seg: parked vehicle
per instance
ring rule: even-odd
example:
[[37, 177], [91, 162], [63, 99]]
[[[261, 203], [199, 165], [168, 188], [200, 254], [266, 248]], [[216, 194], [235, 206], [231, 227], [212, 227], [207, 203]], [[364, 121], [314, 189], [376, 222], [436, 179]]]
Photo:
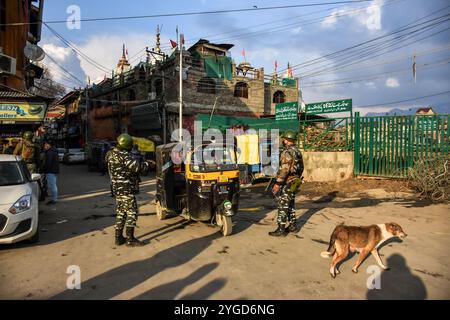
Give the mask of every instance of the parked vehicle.
[[[219, 226], [223, 235], [228, 237], [232, 232], [232, 218], [238, 210], [239, 194], [239, 170], [236, 161], [235, 145], [230, 145], [210, 143], [203, 144], [188, 152], [185, 164], [174, 164], [171, 157], [172, 151], [177, 142], [156, 147], [156, 210], [158, 219], [165, 219], [169, 213], [176, 214], [190, 220], [207, 222]], [[204, 156], [213, 154], [213, 159]]]
[[28, 240], [32, 242], [37, 242], [39, 238], [38, 223], [38, 211], [39, 189], [37, 181], [41, 178], [41, 174], [31, 174], [27, 168], [25, 163], [19, 156], [7, 155], [0, 155], [0, 244], [6, 244], [18, 242], [24, 240]]
[[63, 160], [64, 155], [66, 151], [66, 149], [64, 148], [57, 148], [58, 156], [60, 162], [64, 161]]
[[82, 163], [86, 161], [87, 157], [86, 158], [86, 153], [81, 149], [68, 149], [64, 155], [63, 158], [63, 163], [67, 164]]

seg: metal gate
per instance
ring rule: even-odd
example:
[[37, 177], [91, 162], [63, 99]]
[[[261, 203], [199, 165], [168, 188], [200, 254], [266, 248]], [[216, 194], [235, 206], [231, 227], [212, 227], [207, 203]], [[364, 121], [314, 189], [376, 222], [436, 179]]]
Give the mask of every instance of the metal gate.
[[416, 116], [393, 116], [371, 117], [360, 117], [356, 111], [354, 120], [354, 175], [365, 175], [395, 177], [405, 177], [409, 167], [413, 166], [414, 162], [420, 159], [430, 160], [435, 159], [448, 159], [450, 148], [450, 115]]

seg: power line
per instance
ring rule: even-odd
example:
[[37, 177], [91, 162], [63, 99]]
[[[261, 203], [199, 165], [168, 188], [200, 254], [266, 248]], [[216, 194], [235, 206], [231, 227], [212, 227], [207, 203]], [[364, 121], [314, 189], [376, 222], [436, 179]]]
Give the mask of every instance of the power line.
[[[372, 80], [383, 78], [387, 75], [398, 73], [403, 73], [409, 71], [411, 71], [411, 67], [407, 67], [409, 68], [404, 68], [388, 72], [385, 72], [362, 78], [351, 78], [337, 79], [330, 81], [305, 83], [300, 87], [305, 88], [325, 86], [332, 86], [342, 84], [350, 84], [356, 82]], [[435, 63], [428, 63], [417, 66], [417, 68], [424, 69], [424, 68], [435, 67], [441, 65], [450, 64], [450, 59], [439, 61]]]
[[395, 104], [400, 103], [412, 101], [419, 100], [427, 98], [445, 94], [450, 93], [450, 90], [442, 92], [424, 96], [408, 99], [396, 101], [385, 103], [368, 105], [358, 106], [356, 107], [360, 108], [380, 106]]
[[[399, 46], [395, 47], [394, 46], [408, 39], [421, 34], [429, 30], [428, 28], [419, 32], [415, 33], [414, 35], [404, 39], [395, 43], [390, 43], [388, 42], [383, 45], [378, 44], [373, 46], [371, 50], [363, 52], [358, 53], [355, 58], [355, 53], [349, 56], [344, 58], [345, 63], [339, 66], [335, 66], [331, 64], [314, 69], [308, 74], [301, 76], [304, 78], [312, 77], [317, 75], [318, 73], [329, 72], [335, 71], [345, 67], [357, 64], [367, 60], [372, 59], [396, 50], [419, 42], [423, 40], [437, 35], [448, 30], [450, 28], [447, 28], [421, 38]], [[382, 52], [389, 47], [393, 47], [392, 49]], [[353, 57], [357, 60], [349, 60]], [[372, 55], [377, 52], [379, 54]], [[315, 69], [319, 72], [314, 72]], [[449, 18], [445, 22], [450, 20]]]
[[110, 71], [111, 70], [106, 67], [102, 66], [102, 65], [95, 61], [84, 53], [75, 45], [66, 39], [55, 30], [49, 26], [48, 25], [47, 23], [43, 22], [43, 23], [60, 41], [66, 45], [79, 56], [82, 58], [84, 58], [87, 62], [103, 72], [105, 72], [109, 73]]
[[[345, 4], [365, 2], [370, 2], [374, 0], [356, 0], [352, 1], [345, 1], [325, 2], [321, 3], [299, 4], [295, 5], [273, 6], [265, 7], [257, 8], [259, 7], [236, 9], [219, 10], [209, 11], [187, 12], [161, 14], [149, 15], [127, 16], [112, 17], [96, 18], [90, 18], [74, 20], [74, 22], [84, 22], [101, 21], [124, 20], [165, 17], [183, 16], [212, 14], [229, 13], [272, 10], [287, 9], [307, 7], [322, 6], [341, 4]], [[40, 21], [36, 22], [20, 22], [12, 23], [0, 24], [0, 26], [18, 26], [34, 24], [39, 24]], [[45, 21], [49, 24], [62, 23], [66, 23], [68, 20], [55, 20], [53, 21]]]
[[51, 56], [47, 54], [45, 55], [61, 69], [64, 71], [74, 79], [78, 81], [80, 84], [84, 86], [84, 82], [82, 81], [66, 69], [62, 66], [54, 59]]
[[[420, 18], [415, 20], [414, 21], [403, 26], [387, 34], [373, 38], [371, 39], [354, 45], [325, 55], [317, 58], [306, 61], [302, 63], [295, 64], [291, 66], [292, 70], [318, 63], [323, 60], [326, 59], [338, 56], [352, 50], [363, 46], [367, 44], [372, 43], [376, 41], [413, 28], [430, 22], [441, 18], [448, 15], [441, 16], [437, 18], [431, 19], [422, 23], [417, 24], [408, 28], [411, 24], [416, 23], [426, 18], [442, 11], [450, 7], [450, 5], [442, 8]], [[281, 73], [287, 70], [287, 68], [279, 71]]]
[[[417, 52], [413, 55], [409, 54], [399, 57], [394, 60], [383, 60], [378, 63], [365, 64], [360, 66], [354, 67], [343, 66], [329, 71], [327, 70], [323, 72], [319, 72], [308, 76], [310, 78], [320, 76], [325, 74], [334, 73], [334, 71], [339, 71], [345, 73], [349, 71], [358, 70], [368, 69], [379, 66], [384, 65], [392, 64], [398, 62], [404, 61], [408, 58], [413, 58], [414, 55], [417, 57], [429, 55], [439, 52], [443, 51], [450, 50], [450, 43], [448, 45], [428, 50], [421, 51]], [[359, 64], [359, 62], [355, 64]]]

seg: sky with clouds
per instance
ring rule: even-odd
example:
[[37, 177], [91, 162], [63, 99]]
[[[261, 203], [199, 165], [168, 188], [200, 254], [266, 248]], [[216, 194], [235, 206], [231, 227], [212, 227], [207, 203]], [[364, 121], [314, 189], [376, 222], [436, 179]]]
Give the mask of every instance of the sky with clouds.
[[[92, 82], [102, 80], [114, 68], [122, 52], [124, 42], [133, 65], [145, 59], [144, 47], [155, 47], [155, 32], [157, 24], [162, 26], [161, 40], [163, 49], [170, 54], [169, 39], [176, 39], [176, 26], [184, 33], [188, 46], [202, 37], [217, 43], [234, 43], [231, 54], [237, 64], [243, 60], [242, 51], [245, 47], [246, 58], [254, 67], [264, 67], [265, 74], [273, 74], [275, 60], [279, 71], [286, 69], [288, 63], [294, 66], [293, 73], [300, 78], [300, 85], [305, 103], [348, 98], [352, 98], [355, 108], [363, 114], [367, 112], [385, 112], [393, 108], [410, 109], [428, 105], [435, 105], [443, 112], [450, 113], [450, 92], [420, 100], [389, 105], [382, 104], [450, 91], [450, 2], [446, 0], [376, 0], [365, 2], [284, 9], [151, 18], [86, 22], [81, 22], [79, 29], [72, 29], [64, 23], [50, 23], [51, 27], [91, 59], [91, 63], [71, 49], [44, 26], [40, 44], [53, 60], [46, 58], [43, 62], [50, 67], [56, 80], [70, 87], [82, 85], [56, 66], [55, 61], [84, 83], [90, 78]], [[302, 1], [286, 0], [275, 1], [247, 0], [192, 0], [150, 1], [128, 0], [45, 0], [43, 21], [66, 20], [79, 10], [82, 19], [106, 17], [131, 16], [221, 10], [331, 2], [315, 0]], [[400, 37], [401, 43], [386, 42], [400, 33], [389, 38], [384, 36], [403, 27], [410, 27], [418, 23], [417, 33]], [[369, 42], [367, 50], [352, 54], [347, 51], [339, 55], [328, 54], [378, 38], [376, 42]], [[414, 53], [416, 57], [417, 76], [414, 81], [412, 69]], [[437, 19], [433, 25], [425, 24], [432, 19]], [[315, 63], [309, 61], [320, 58]]]

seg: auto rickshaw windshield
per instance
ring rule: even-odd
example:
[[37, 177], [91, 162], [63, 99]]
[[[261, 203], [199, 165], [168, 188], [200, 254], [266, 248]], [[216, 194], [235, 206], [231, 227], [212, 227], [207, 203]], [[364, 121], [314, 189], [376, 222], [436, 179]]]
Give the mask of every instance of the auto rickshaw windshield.
[[229, 170], [236, 170], [237, 166], [236, 157], [235, 151], [233, 146], [213, 145], [205, 145], [198, 149], [193, 152], [191, 162], [192, 160], [191, 167], [193, 171], [206, 171]]

